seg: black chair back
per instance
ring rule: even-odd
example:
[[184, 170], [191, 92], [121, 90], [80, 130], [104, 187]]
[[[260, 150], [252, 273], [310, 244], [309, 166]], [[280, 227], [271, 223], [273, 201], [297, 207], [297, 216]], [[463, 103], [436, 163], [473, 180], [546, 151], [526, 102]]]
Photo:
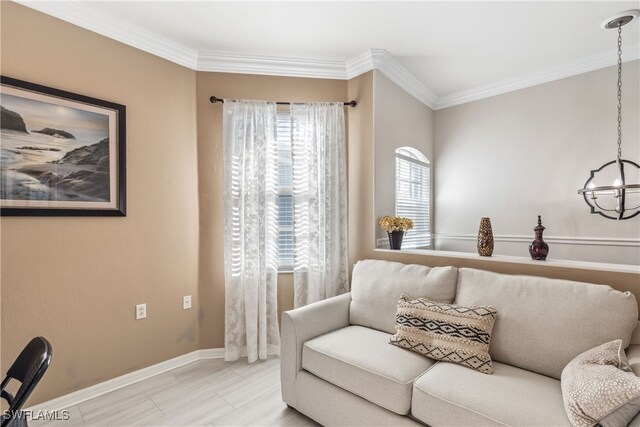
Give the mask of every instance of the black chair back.
[[[19, 414], [22, 407], [48, 368], [52, 357], [52, 347], [48, 340], [43, 337], [37, 337], [32, 339], [22, 351], [8, 371], [6, 376], [0, 386], [0, 397], [4, 398], [8, 403], [9, 407], [7, 411], [2, 417], [1, 427], [7, 427]], [[5, 389], [11, 379], [15, 379], [21, 383], [19, 389], [14, 396]]]

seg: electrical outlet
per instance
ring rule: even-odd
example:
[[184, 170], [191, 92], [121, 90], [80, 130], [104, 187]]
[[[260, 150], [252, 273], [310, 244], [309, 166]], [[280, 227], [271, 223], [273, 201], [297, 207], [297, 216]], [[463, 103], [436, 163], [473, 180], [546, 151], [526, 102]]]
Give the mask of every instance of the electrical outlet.
[[183, 297], [183, 309], [190, 309], [192, 306], [191, 294]]
[[147, 317], [146, 304], [137, 304], [136, 307], [136, 320], [138, 320], [143, 319]]

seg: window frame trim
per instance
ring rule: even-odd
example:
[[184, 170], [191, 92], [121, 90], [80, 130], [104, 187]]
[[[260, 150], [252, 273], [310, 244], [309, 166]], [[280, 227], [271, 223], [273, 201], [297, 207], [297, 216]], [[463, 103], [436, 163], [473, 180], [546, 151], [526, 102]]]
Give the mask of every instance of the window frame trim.
[[[431, 212], [432, 208], [431, 203], [432, 194], [431, 175], [431, 164], [427, 157], [420, 151], [415, 148], [407, 146], [395, 148], [394, 152], [396, 167], [394, 171], [394, 184], [395, 189], [394, 206], [395, 215], [398, 216], [398, 176], [397, 161], [398, 159], [424, 167], [427, 171], [427, 191], [428, 189], [427, 206], [428, 211], [427, 220], [427, 230], [426, 235], [428, 244], [424, 247], [428, 248], [433, 245], [433, 235], [431, 227]], [[397, 150], [410, 149], [418, 152], [425, 157], [426, 162], [420, 159], [406, 155]], [[420, 249], [420, 247], [414, 249]]]

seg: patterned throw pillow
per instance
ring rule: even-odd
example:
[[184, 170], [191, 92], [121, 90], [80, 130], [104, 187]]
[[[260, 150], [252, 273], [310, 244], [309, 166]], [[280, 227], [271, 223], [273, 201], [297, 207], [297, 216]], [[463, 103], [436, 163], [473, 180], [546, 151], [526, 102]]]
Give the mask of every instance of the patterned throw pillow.
[[497, 313], [496, 309], [490, 306], [481, 306], [471, 305], [467, 306], [434, 302], [424, 298], [414, 299], [403, 294], [398, 302], [396, 317], [396, 334], [390, 337], [390, 344], [415, 351], [429, 358], [460, 364], [487, 374], [493, 373], [492, 362], [489, 353], [489, 346], [491, 334]]
[[626, 426], [640, 410], [640, 378], [632, 373], [622, 346], [622, 340], [615, 340], [583, 352], [566, 365], [561, 375], [561, 386], [566, 414], [574, 427], [585, 427], [597, 424], [604, 426]]

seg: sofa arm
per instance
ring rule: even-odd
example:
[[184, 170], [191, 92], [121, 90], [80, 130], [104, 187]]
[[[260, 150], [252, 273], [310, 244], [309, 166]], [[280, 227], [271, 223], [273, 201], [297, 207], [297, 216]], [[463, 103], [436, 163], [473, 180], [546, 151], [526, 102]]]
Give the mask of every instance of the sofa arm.
[[636, 376], [640, 376], [640, 344], [633, 344], [626, 348], [626, 353], [629, 364], [632, 370], [636, 375]]
[[351, 299], [351, 294], [348, 293], [324, 300], [294, 310], [282, 312], [281, 331], [281, 386], [283, 400], [290, 406], [297, 407], [296, 381], [297, 373], [301, 370], [302, 362], [302, 352], [304, 343], [313, 338], [349, 325], [349, 311]]

